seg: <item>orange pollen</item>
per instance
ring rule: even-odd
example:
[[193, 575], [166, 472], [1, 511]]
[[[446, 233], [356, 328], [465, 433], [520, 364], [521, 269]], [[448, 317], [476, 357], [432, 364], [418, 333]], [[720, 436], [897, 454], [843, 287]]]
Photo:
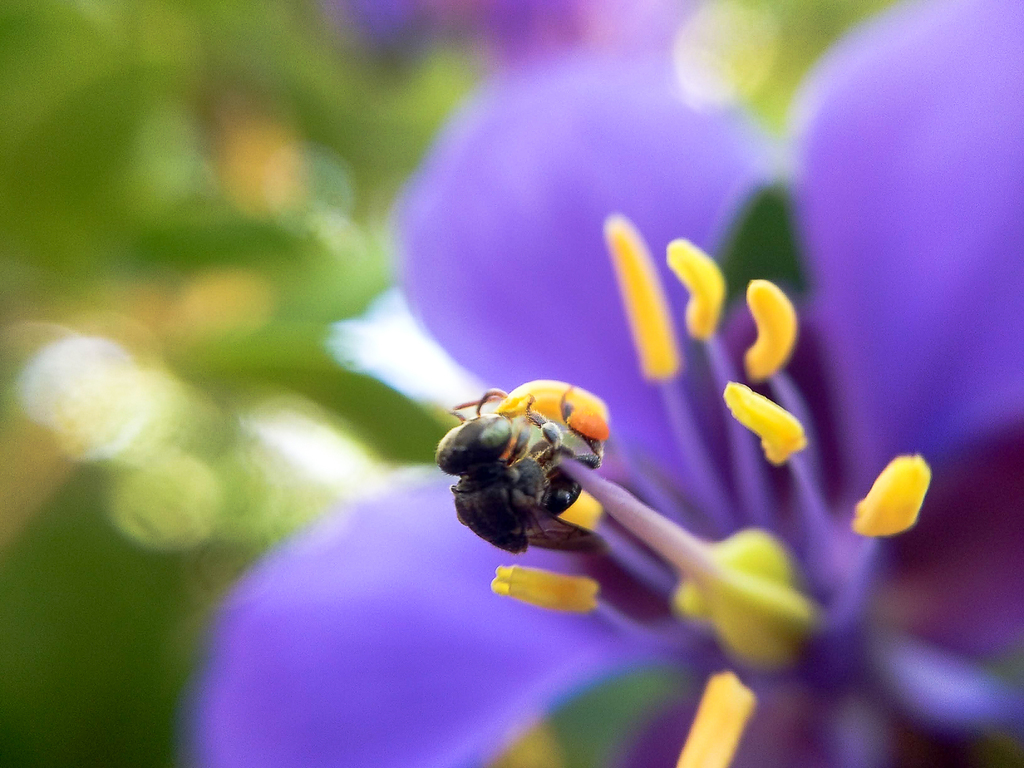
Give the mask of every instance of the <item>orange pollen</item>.
[[570, 415], [566, 422], [569, 427], [585, 437], [599, 441], [607, 441], [610, 435], [608, 423], [601, 415], [594, 411], [586, 410], [575, 410]]

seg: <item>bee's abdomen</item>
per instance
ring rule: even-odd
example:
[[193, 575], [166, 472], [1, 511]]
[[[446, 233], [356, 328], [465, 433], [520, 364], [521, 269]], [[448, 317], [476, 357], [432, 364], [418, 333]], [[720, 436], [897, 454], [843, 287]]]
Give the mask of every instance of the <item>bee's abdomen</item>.
[[526, 550], [528, 543], [524, 526], [520, 518], [510, 501], [508, 488], [502, 482], [495, 482], [484, 484], [464, 480], [453, 487], [456, 509], [459, 520], [477, 535], [495, 546], [512, 553], [519, 553]]

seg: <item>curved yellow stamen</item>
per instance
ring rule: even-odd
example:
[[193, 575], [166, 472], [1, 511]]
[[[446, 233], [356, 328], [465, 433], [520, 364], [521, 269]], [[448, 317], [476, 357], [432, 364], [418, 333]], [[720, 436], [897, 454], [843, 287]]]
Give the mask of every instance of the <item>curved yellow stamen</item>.
[[725, 281], [718, 264], [700, 249], [685, 239], [677, 239], [670, 243], [667, 250], [667, 260], [670, 267], [691, 294], [686, 311], [686, 324], [690, 336], [698, 340], [707, 340], [713, 336], [717, 328], [726, 291]]
[[595, 580], [585, 577], [566, 575], [548, 571], [512, 565], [514, 566], [498, 566], [491, 588], [495, 594], [511, 597], [539, 607], [568, 612], [586, 613], [596, 609], [599, 586]]
[[746, 725], [756, 705], [756, 696], [731, 672], [722, 672], [711, 677], [706, 686], [693, 723], [676, 768], [727, 768], [731, 763]]
[[878, 476], [866, 497], [857, 504], [852, 525], [854, 532], [868, 537], [890, 536], [904, 532], [915, 524], [931, 479], [931, 471], [927, 462], [919, 455], [904, 455], [894, 458]]
[[672, 598], [676, 613], [689, 618], [709, 621], [713, 625], [722, 644], [732, 655], [750, 665], [765, 669], [779, 669], [797, 661], [806, 640], [818, 624], [820, 611], [817, 605], [798, 590], [798, 579], [791, 556], [780, 542], [762, 529], [745, 529], [711, 546], [711, 557], [720, 567], [717, 577], [700, 584], [691, 579], [685, 580]]
[[605, 222], [605, 235], [639, 360], [642, 375], [648, 380], [658, 382], [670, 379], [678, 373], [682, 364], [681, 357], [668, 303], [656, 267], [640, 234], [628, 219], [620, 215], [612, 215]]
[[792, 454], [805, 448], [807, 444], [805, 433], [801, 424], [793, 415], [772, 401], [741, 384], [730, 382], [726, 387], [723, 398], [735, 418], [742, 424], [760, 437], [767, 460], [773, 464], [778, 465], [785, 463]]
[[798, 323], [795, 310], [789, 299], [773, 282], [758, 279], [750, 281], [747, 291], [747, 303], [756, 324], [758, 332], [757, 341], [746, 351], [745, 366], [748, 378], [754, 382], [764, 381], [778, 371], [787, 363], [795, 345], [798, 331]]
[[561, 519], [592, 531], [597, 528], [603, 515], [603, 509], [600, 503], [586, 491], [582, 491], [577, 500], [564, 512], [560, 515]]

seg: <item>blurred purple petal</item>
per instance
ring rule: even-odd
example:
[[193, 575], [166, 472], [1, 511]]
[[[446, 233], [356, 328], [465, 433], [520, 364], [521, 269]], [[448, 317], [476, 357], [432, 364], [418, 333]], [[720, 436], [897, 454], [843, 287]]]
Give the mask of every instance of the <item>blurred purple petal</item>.
[[991, 653], [1005, 649], [1008, 644], [1024, 642], [1024, 471], [1024, 433], [998, 441], [966, 462], [948, 467], [945, 473], [935, 475], [917, 527], [891, 542], [898, 554], [896, 570], [882, 586], [878, 603], [890, 622], [924, 638], [964, 653]]
[[502, 64], [522, 63], [570, 49], [582, 48], [596, 51], [647, 52], [657, 47], [667, 52], [673, 35], [690, 2], [678, 0], [324, 0], [326, 11], [341, 25], [353, 25], [374, 46], [397, 48], [401, 45], [449, 36], [467, 37], [496, 54]]
[[879, 640], [875, 655], [879, 674], [891, 693], [912, 718], [931, 729], [951, 734], [976, 732], [979, 726], [1002, 728], [1019, 738], [1024, 738], [1024, 691], [1010, 686], [982, 668], [952, 654], [907, 638]]
[[1017, 0], [938, 0], [893, 12], [838, 48], [825, 63], [805, 95], [796, 189], [799, 215], [818, 299], [825, 311], [836, 364], [865, 456], [862, 480], [869, 480], [896, 451], [922, 451], [934, 462], [1024, 415], [1024, 192], [1024, 4]]
[[[456, 521], [449, 488], [438, 485], [381, 498], [318, 527], [271, 558], [245, 580], [227, 602], [215, 629], [205, 674], [197, 686], [195, 762], [208, 768], [245, 768], [325, 765], [362, 767], [461, 765], [488, 755], [514, 728], [526, 726], [558, 696], [629, 658], [632, 651], [599, 618], [548, 612], [493, 595], [488, 586], [497, 564], [508, 564], [512, 557], [486, 545]], [[552, 562], [558, 555], [531, 556], [515, 562]]]
[[[493, 44], [506, 60], [519, 61], [575, 47], [601, 51], [649, 51], [658, 46], [667, 51], [684, 10], [691, 3], [686, 0], [489, 0], [481, 4], [482, 26], [489, 34]], [[454, 4], [454, 0], [433, 0], [449, 4]]]
[[[534, 378], [563, 379], [597, 392], [609, 402], [616, 434], [662, 455], [671, 449], [658, 392], [641, 379], [603, 240], [603, 222], [611, 212], [622, 212], [635, 221], [661, 263], [667, 242], [681, 235], [709, 248], [719, 239], [739, 205], [766, 176], [765, 150], [757, 137], [733, 115], [694, 112], [682, 103], [667, 72], [652, 66], [577, 59], [497, 83], [477, 99], [450, 126], [407, 191], [400, 214], [405, 288], [429, 329], [457, 360], [493, 386], [511, 387]], [[662, 264], [662, 271], [680, 319], [685, 305], [685, 292]]]

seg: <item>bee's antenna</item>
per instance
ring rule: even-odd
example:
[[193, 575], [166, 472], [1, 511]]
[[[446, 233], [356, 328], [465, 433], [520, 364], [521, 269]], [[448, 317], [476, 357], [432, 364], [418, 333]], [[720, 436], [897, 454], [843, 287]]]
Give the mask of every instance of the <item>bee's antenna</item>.
[[495, 388], [487, 390], [480, 399], [468, 402], [455, 406], [452, 412], [475, 406], [477, 416], [480, 416], [482, 408], [487, 402], [494, 400], [504, 400], [508, 395], [505, 391]]

